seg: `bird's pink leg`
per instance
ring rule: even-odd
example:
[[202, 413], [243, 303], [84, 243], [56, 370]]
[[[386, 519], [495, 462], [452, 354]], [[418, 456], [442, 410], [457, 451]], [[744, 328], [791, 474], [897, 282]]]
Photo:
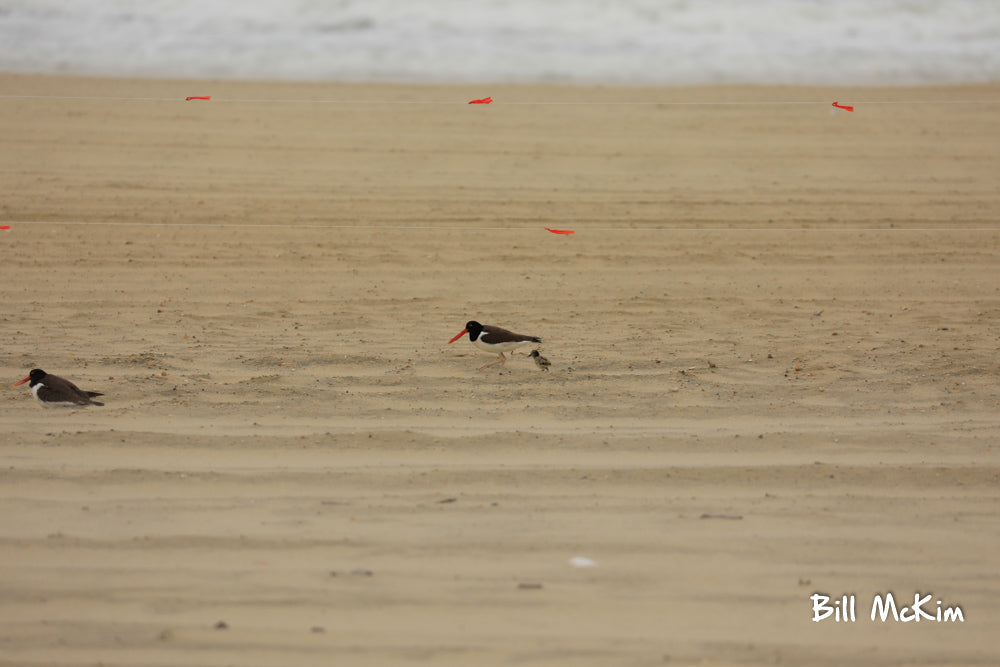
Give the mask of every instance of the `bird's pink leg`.
[[492, 366], [499, 364], [504, 367], [506, 360], [506, 358], [503, 353], [501, 353], [498, 360], [482, 366], [477, 369], [481, 371]]

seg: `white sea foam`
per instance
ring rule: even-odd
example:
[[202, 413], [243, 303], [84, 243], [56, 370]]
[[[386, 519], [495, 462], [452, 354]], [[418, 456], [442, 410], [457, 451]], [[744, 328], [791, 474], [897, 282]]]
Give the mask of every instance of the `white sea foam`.
[[192, 78], [434, 82], [543, 82], [635, 84], [765, 83], [837, 85], [894, 85], [1000, 81], [1000, 0], [98, 0], [0, 0], [0, 71]]

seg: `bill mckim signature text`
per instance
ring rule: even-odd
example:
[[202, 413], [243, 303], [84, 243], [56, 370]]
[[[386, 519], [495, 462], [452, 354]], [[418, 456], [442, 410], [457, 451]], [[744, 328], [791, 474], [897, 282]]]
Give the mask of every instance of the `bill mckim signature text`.
[[[962, 606], [944, 604], [942, 600], [934, 598], [933, 594], [914, 593], [912, 604], [906, 599], [902, 599], [898, 602], [891, 592], [876, 594], [873, 599], [870, 615], [871, 621], [912, 623], [913, 622], [965, 622]], [[856, 622], [857, 598], [855, 594], [845, 594], [834, 600], [828, 595], [818, 592], [811, 595], [813, 613], [812, 622], [828, 621], [852, 623]]]

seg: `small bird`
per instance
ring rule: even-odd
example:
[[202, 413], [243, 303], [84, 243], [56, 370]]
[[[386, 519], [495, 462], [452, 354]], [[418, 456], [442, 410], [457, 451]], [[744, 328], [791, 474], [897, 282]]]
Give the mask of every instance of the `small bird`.
[[551, 362], [546, 358], [539, 353], [538, 350], [532, 350], [528, 356], [534, 359], [535, 363], [542, 371], [547, 371], [549, 366], [551, 366]]
[[12, 385], [17, 386], [28, 382], [35, 398], [42, 406], [47, 407], [65, 406], [65, 407], [94, 405], [103, 407], [104, 403], [92, 400], [93, 397], [102, 396], [101, 392], [85, 391], [81, 390], [72, 382], [63, 378], [46, 373], [43, 369], [35, 369], [30, 371], [28, 376]]
[[449, 345], [468, 333], [470, 340], [477, 348], [486, 353], [500, 355], [498, 360], [480, 367], [480, 371], [497, 364], [505, 365], [506, 359], [504, 353], [509, 352], [523, 346], [541, 342], [540, 338], [533, 336], [518, 334], [499, 327], [488, 325], [483, 325], [475, 321], [469, 321], [461, 332], [448, 341]]

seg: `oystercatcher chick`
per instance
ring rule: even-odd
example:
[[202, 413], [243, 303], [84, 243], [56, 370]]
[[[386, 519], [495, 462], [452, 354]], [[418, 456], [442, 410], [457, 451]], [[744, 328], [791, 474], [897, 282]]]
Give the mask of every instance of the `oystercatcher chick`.
[[65, 407], [94, 405], [103, 407], [104, 403], [92, 400], [95, 397], [104, 395], [99, 392], [83, 391], [70, 381], [47, 373], [43, 370], [37, 368], [30, 371], [28, 376], [12, 385], [17, 386], [28, 382], [35, 398], [43, 407]]
[[551, 362], [546, 358], [539, 353], [538, 350], [532, 350], [528, 356], [532, 358], [537, 366], [543, 371], [547, 371], [549, 366], [551, 366]]
[[475, 321], [469, 321], [461, 332], [448, 341], [449, 345], [468, 333], [470, 340], [479, 350], [489, 354], [498, 354], [499, 358], [494, 362], [481, 366], [478, 370], [483, 370], [496, 364], [505, 365], [506, 358], [504, 353], [509, 352], [526, 345], [541, 343], [541, 339], [537, 337], [515, 333], [499, 327], [488, 325], [483, 325]]

